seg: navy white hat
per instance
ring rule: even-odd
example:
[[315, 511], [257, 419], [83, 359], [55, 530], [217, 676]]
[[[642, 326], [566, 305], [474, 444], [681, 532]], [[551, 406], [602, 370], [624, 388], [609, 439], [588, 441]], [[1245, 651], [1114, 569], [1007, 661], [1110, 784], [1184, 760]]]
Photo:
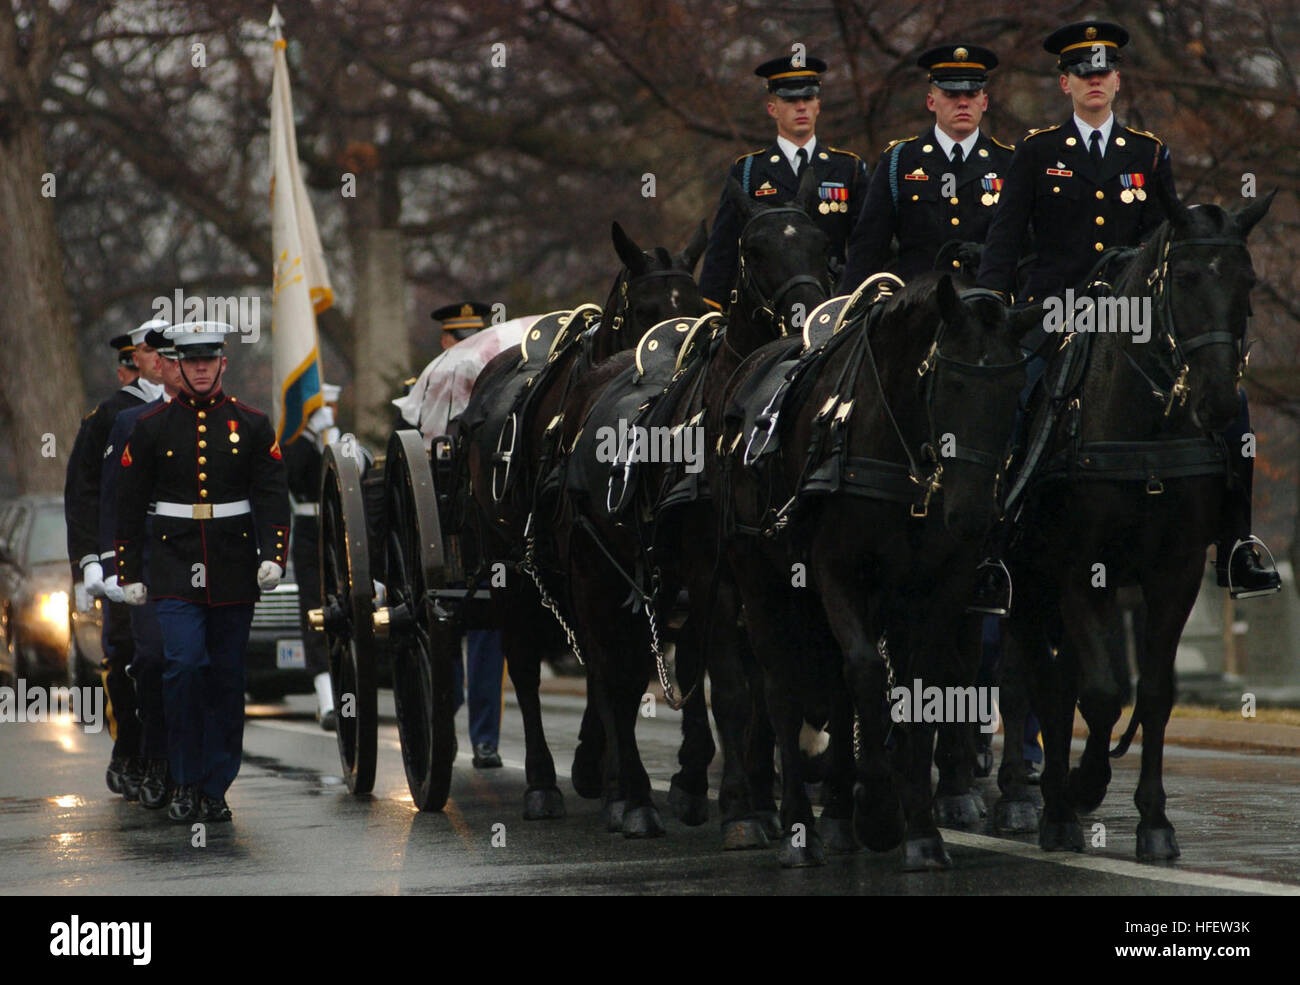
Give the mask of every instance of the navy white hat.
[[794, 54], [764, 62], [755, 69], [755, 74], [766, 79], [768, 92], [783, 99], [791, 100], [818, 97], [820, 93], [820, 73], [827, 71], [827, 62], [812, 56], [801, 57], [797, 63]]
[[1089, 75], [1108, 72], [1116, 68], [1121, 59], [1117, 50], [1128, 43], [1129, 35], [1125, 29], [1111, 22], [1095, 21], [1085, 21], [1071, 24], [1054, 31], [1044, 42], [1045, 50], [1058, 56], [1058, 70], [1083, 77]]
[[150, 330], [146, 335], [144, 340], [146, 344], [154, 348], [163, 357], [174, 361], [179, 357], [174, 345], [173, 335], [174, 327], [169, 325], [164, 328]]
[[170, 323], [162, 319], [152, 319], [131, 330], [128, 334], [133, 346], [138, 346], [142, 344], [151, 344], [146, 341], [146, 335], [151, 331], [160, 331], [169, 327]]
[[998, 65], [998, 58], [990, 49], [974, 45], [945, 45], [928, 49], [917, 59], [917, 65], [929, 70], [929, 81], [941, 89], [948, 91], [978, 91], [986, 86], [988, 78], [987, 73]]

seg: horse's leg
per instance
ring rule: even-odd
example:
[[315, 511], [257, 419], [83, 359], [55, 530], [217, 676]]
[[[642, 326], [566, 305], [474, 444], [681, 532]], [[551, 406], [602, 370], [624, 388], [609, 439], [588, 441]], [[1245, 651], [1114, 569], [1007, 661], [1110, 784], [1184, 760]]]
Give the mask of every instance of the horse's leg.
[[[635, 733], [639, 710], [650, 680], [646, 656], [650, 650], [647, 635], [640, 626], [629, 623], [619, 642], [608, 652], [618, 655], [618, 664], [612, 668], [610, 702], [612, 706], [618, 753], [618, 770], [626, 801], [621, 831], [626, 838], [650, 838], [662, 836], [666, 830], [652, 799], [649, 778], [639, 754]], [[644, 614], [632, 617], [644, 623]]]
[[1111, 734], [1120, 714], [1119, 687], [1113, 672], [1109, 645], [1114, 637], [1114, 624], [1121, 619], [1114, 588], [1096, 588], [1074, 585], [1063, 592], [1062, 609], [1069, 645], [1080, 661], [1080, 710], [1088, 726], [1088, 735], [1079, 766], [1069, 771], [1066, 782], [1066, 793], [1077, 812], [1089, 813], [1097, 808], [1104, 798], [1111, 776], [1109, 750]]
[[1141, 774], [1134, 799], [1141, 816], [1137, 831], [1137, 856], [1143, 860], [1169, 860], [1180, 855], [1172, 824], [1165, 813], [1166, 796], [1163, 784], [1163, 750], [1165, 730], [1174, 701], [1174, 662], [1178, 641], [1199, 591], [1206, 558], [1203, 551], [1179, 564], [1171, 563], [1144, 582], [1143, 589], [1148, 602], [1144, 645], [1139, 651], [1139, 680], [1135, 714], [1141, 712], [1142, 760]]
[[748, 633], [737, 629], [732, 638], [743, 672], [748, 699], [748, 718], [744, 736], [744, 755], [743, 760], [754, 816], [770, 843], [779, 840], [783, 831], [775, 800], [776, 774], [775, 766], [776, 738], [766, 697], [766, 680], [748, 637]]
[[851, 695], [846, 687], [839, 687], [832, 696], [829, 730], [832, 737], [829, 752], [831, 760], [829, 776], [825, 782], [824, 806], [819, 822], [819, 828], [829, 854], [849, 854], [860, 850], [853, 829], [853, 797], [854, 777], [853, 726], [854, 715]]
[[1044, 666], [1048, 658], [1040, 605], [1046, 605], [1045, 600], [1021, 595], [1009, 620], [1003, 622], [1001, 638], [1001, 652], [998, 669], [999, 703], [1003, 726], [1003, 751], [997, 780], [1001, 795], [994, 808], [994, 828], [999, 834], [1018, 834], [1037, 832], [1040, 820], [1041, 793], [1029, 784], [1024, 755], [1025, 728], [1032, 703], [1040, 708], [1045, 693]]
[[1039, 711], [1044, 753], [1044, 767], [1041, 783], [1044, 806], [1039, 828], [1039, 845], [1046, 851], [1083, 851], [1083, 837], [1077, 814], [1066, 792], [1066, 779], [1068, 771], [1076, 697], [1077, 656], [1069, 638], [1062, 638], [1056, 655], [1043, 654], [1043, 687], [1036, 696], [1035, 709]]
[[[976, 828], [986, 815], [986, 808], [974, 782], [974, 766], [977, 753], [977, 735], [982, 723], [978, 721], [946, 723], [939, 728], [935, 762], [939, 770], [939, 778], [935, 793], [934, 808], [936, 822], [943, 827]], [[982, 616], [962, 615], [952, 621], [957, 641], [956, 685], [968, 688], [976, 683], [981, 637]], [[976, 691], [976, 711], [981, 706]]]
[[502, 641], [508, 669], [524, 723], [526, 790], [524, 804], [524, 818], [530, 820], [563, 818], [565, 814], [563, 796], [557, 785], [554, 762], [544, 734], [539, 693], [540, 655], [530, 641], [537, 635], [533, 630], [539, 620], [549, 618], [531, 588], [506, 589], [497, 611], [502, 614]]
[[[676, 647], [677, 682], [683, 692], [676, 697], [680, 701], [699, 680], [700, 686], [682, 708], [682, 741], [678, 754], [679, 769], [671, 779], [668, 801], [669, 807], [678, 819], [689, 826], [699, 826], [708, 819], [708, 769], [716, 750], [708, 719], [702, 676], [707, 647], [701, 637], [704, 631], [695, 600], [696, 585], [693, 580], [689, 587], [692, 606], [678, 636]], [[671, 585], [660, 597], [670, 604], [677, 594], [675, 585]], [[669, 612], [665, 604], [660, 610], [665, 620]]]
[[575, 790], [583, 799], [600, 799], [603, 787], [603, 770], [605, 747], [605, 729], [594, 699], [589, 693], [581, 724], [571, 770], [571, 779]]

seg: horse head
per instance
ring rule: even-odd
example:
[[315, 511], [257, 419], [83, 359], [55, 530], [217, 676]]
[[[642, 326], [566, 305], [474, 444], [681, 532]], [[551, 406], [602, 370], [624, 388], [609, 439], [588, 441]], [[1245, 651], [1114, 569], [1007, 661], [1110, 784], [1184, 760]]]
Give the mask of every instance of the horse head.
[[816, 176], [810, 167], [803, 174], [795, 200], [786, 206], [768, 207], [752, 200], [734, 179], [729, 179], [726, 193], [740, 220], [739, 265], [728, 328], [732, 338], [738, 333], [748, 336], [734, 346], [739, 352], [751, 351], [762, 343], [802, 328], [803, 318], [829, 296], [830, 282], [829, 269], [830, 241], [812, 219], [818, 200]]
[[631, 348], [649, 328], [663, 320], [678, 317], [696, 317], [708, 310], [694, 278], [694, 268], [707, 243], [706, 225], [701, 222], [688, 244], [674, 257], [663, 246], [644, 252], [616, 221], [612, 225], [612, 239], [617, 253], [624, 266], [616, 279], [605, 308], [608, 321], [607, 346], [596, 353], [597, 361], [620, 350]]
[[[1257, 279], [1246, 242], [1250, 232], [1269, 210], [1275, 192], [1232, 213], [1212, 204], [1187, 207], [1177, 202], [1168, 203], [1169, 221], [1152, 238], [1117, 294], [1139, 294], [1141, 276], [1152, 298], [1153, 322], [1149, 340], [1158, 367], [1168, 379], [1167, 412], [1186, 402], [1191, 423], [1203, 430], [1222, 431], [1239, 415], [1238, 385], [1245, 365], [1247, 320], [1251, 312], [1249, 295]], [[1164, 379], [1156, 377], [1163, 390]]]
[[982, 539], [994, 518], [999, 483], [1004, 480], [1018, 397], [1025, 383], [1025, 363], [1017, 340], [1042, 318], [1042, 306], [1012, 311], [992, 292], [976, 288], [958, 293], [950, 276], [942, 275], [937, 282], [936, 297], [941, 320], [925, 360], [918, 369], [928, 418], [929, 444], [943, 488], [944, 520], [948, 529], [962, 539]]

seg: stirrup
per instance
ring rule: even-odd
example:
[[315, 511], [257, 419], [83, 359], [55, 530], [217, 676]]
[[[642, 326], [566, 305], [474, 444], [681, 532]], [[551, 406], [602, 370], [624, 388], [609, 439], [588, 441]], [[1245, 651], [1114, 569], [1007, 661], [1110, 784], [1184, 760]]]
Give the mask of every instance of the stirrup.
[[986, 569], [1000, 570], [1006, 589], [1006, 601], [1005, 606], [1000, 606], [994, 603], [986, 605], [979, 604], [979, 599], [966, 606], [967, 612], [1001, 616], [1008, 616], [1012, 602], [1012, 582], [1009, 570], [1000, 558], [991, 556], [985, 558], [977, 567], [976, 572], [978, 585], [980, 572]]
[[[1277, 571], [1275, 561], [1269, 549], [1258, 537], [1252, 534], [1245, 539], [1238, 539], [1230, 552], [1226, 569], [1226, 575], [1227, 585], [1231, 598], [1235, 600], [1259, 597], [1276, 593], [1281, 590], [1280, 576]], [[1267, 557], [1269, 572], [1278, 578], [1278, 583], [1266, 588], [1248, 590], [1234, 585], [1232, 581], [1232, 562], [1238, 550], [1251, 544], [1259, 546]]]

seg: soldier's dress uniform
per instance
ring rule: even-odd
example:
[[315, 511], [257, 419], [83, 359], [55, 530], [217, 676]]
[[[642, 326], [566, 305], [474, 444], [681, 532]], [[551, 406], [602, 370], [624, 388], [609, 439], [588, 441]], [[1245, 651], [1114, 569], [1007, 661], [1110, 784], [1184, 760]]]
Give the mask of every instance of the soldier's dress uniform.
[[[817, 177], [818, 205], [813, 220], [830, 238], [833, 272], [838, 279], [848, 242], [857, 222], [868, 179], [865, 163], [855, 153], [833, 147], [814, 137], [807, 146], [812, 151], [805, 166], [811, 168]], [[738, 242], [742, 229], [739, 217], [730, 204], [724, 184], [699, 279], [701, 294], [715, 308], [725, 307], [738, 271]], [[779, 142], [736, 158], [728, 173], [754, 201], [767, 206], [788, 205], [796, 196], [800, 181]], [[810, 57], [805, 67], [793, 67], [789, 58], [765, 62], [755, 72], [768, 80], [768, 88], [775, 98], [811, 98], [820, 92], [819, 73], [826, 70], [826, 63]]]
[[[64, 490], [64, 500], [68, 550], [75, 585], [83, 583], [97, 595], [103, 594], [103, 567], [114, 555], [101, 552], [100, 533], [101, 467], [112, 426], [120, 413], [154, 400], [162, 391], [162, 387], [140, 378], [118, 389], [83, 419], [69, 457]], [[106, 599], [103, 607], [102, 642], [104, 656], [101, 666], [111, 735], [114, 742], [106, 778], [109, 789], [133, 801], [138, 798], [143, 769], [137, 758], [141, 736], [135, 689], [126, 671], [133, 658], [133, 641], [129, 610], [122, 602]], [[148, 322], [127, 334], [117, 336], [110, 342], [123, 366], [134, 367], [131, 354], [152, 325], [165, 323]]]
[[[289, 508], [285, 470], [271, 423], [263, 413], [221, 391], [219, 377], [210, 393], [199, 398], [183, 390], [171, 401], [140, 416], [121, 455], [116, 538], [117, 571], [129, 603], [144, 577], [144, 550], [148, 536], [148, 583], [162, 629], [165, 655], [164, 695], [170, 765], [177, 789], [169, 814], [178, 821], [195, 818], [195, 795], [202, 796], [202, 815], [211, 820], [229, 820], [224, 795], [240, 769], [244, 712], [244, 658], [254, 605], [259, 595], [259, 563], [272, 562], [282, 575], [288, 551]], [[197, 331], [174, 336], [183, 364], [188, 355], [220, 354], [220, 333]]]
[[[847, 248], [846, 267], [839, 286], [840, 293], [851, 293], [867, 276], [886, 269], [907, 281], [933, 268], [941, 248], [950, 241], [983, 243], [997, 207], [1015, 147], [1001, 143], [980, 129], [968, 151], [964, 145], [958, 162], [944, 144], [956, 144], [946, 133], [941, 137], [937, 124], [921, 134], [890, 142], [873, 172]], [[987, 85], [987, 72], [999, 63], [992, 51], [973, 45], [947, 45], [924, 52], [916, 64], [929, 70], [929, 81], [944, 90], [977, 92]], [[952, 175], [952, 187], [945, 196], [946, 175]], [[897, 241], [896, 254], [890, 248]]]

